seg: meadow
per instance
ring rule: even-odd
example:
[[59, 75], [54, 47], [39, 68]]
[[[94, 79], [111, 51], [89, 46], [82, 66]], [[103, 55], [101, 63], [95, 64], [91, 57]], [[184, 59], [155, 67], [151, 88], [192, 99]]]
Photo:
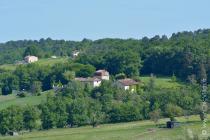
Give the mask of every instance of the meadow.
[[[60, 57], [56, 58], [49, 58], [41, 59], [38, 61], [34, 63], [44, 66], [53, 66], [55, 64], [60, 63], [64, 63], [68, 61], [69, 60], [70, 60], [67, 56], [66, 58], [64, 57]], [[0, 69], [12, 71], [14, 71], [18, 65], [19, 64], [3, 64], [5, 65], [0, 65]]]
[[[26, 97], [22, 98], [18, 97], [14, 94], [9, 95], [5, 96], [0, 96], [0, 110], [4, 109], [12, 105], [22, 105], [20, 106], [29, 105], [37, 105], [46, 100], [47, 93], [51, 93], [51, 91], [46, 91], [41, 94], [41, 96], [32, 96], [30, 95]], [[159, 77], [155, 78], [155, 86], [159, 88], [177, 88], [181, 87], [181, 84], [177, 82], [173, 82], [172, 83], [171, 78], [167, 77], [161, 78], [162, 77]], [[151, 78], [148, 76], [143, 76], [145, 77], [140, 77], [140, 78], [145, 85], [149, 80]], [[45, 65], [47, 61], [41, 61], [40, 64]]]
[[[0, 140], [29, 140], [27, 139], [34, 140], [184, 140], [190, 137], [192, 137], [196, 134], [201, 137], [202, 122], [200, 121], [199, 116], [190, 116], [189, 118], [185, 117], [180, 117], [176, 119], [181, 122], [182, 122], [180, 127], [174, 128], [175, 129], [161, 128], [157, 127], [154, 123], [148, 120], [144, 121], [130, 122], [126, 123], [108, 124], [101, 125], [97, 128], [93, 128], [89, 126], [74, 128], [53, 129], [45, 131], [36, 131], [17, 136], [12, 136], [0, 137]], [[165, 126], [165, 122], [170, 119], [162, 119], [159, 121], [159, 125], [161, 124]], [[207, 130], [210, 135], [210, 127], [208, 127], [209, 123], [207, 123]]]
[[43, 92], [40, 96], [35, 96], [27, 95], [29, 96], [22, 98], [15, 95], [17, 94], [13, 94], [5, 96], [0, 96], [0, 110], [4, 109], [12, 105], [26, 106], [27, 105], [37, 105], [45, 101], [46, 99], [47, 94], [54, 94], [50, 91], [45, 91], [47, 92]]

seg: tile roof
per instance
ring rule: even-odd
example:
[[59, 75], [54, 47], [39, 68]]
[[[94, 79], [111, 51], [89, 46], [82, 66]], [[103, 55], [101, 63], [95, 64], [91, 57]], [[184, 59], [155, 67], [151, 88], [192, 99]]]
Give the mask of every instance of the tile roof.
[[86, 78], [80, 77], [74, 79], [81, 82], [90, 82], [97, 81], [101, 81], [101, 80], [95, 77], [91, 78], [91, 77]]
[[109, 76], [109, 72], [105, 70], [97, 70], [95, 73], [96, 76]]
[[136, 82], [136, 81], [132, 79], [127, 78], [125, 79], [118, 80], [118, 82], [125, 86], [129, 86], [138, 84], [138, 82]]

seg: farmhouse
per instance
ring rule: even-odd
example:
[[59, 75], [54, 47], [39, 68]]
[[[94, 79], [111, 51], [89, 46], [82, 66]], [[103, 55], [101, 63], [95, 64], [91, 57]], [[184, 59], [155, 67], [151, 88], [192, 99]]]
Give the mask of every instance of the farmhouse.
[[73, 51], [72, 54], [73, 59], [74, 58], [78, 56], [80, 52], [76, 50], [77, 51]]
[[26, 63], [32, 63], [38, 61], [38, 57], [34, 56], [29, 56], [31, 55], [27, 56], [24, 58], [24, 59]]
[[102, 80], [109, 80], [109, 72], [105, 70], [97, 70], [94, 75], [96, 77]]
[[132, 92], [136, 91], [136, 85], [139, 83], [137, 82], [136, 81], [132, 79], [127, 78], [125, 79], [121, 79], [117, 81], [118, 84], [120, 88], [123, 88], [124, 90], [128, 90]]
[[56, 56], [51, 56], [51, 58], [56, 59], [58, 57]]
[[102, 80], [96, 77], [91, 78], [91, 77], [86, 78], [78, 77], [80, 78], [75, 78], [76, 81], [80, 81], [82, 83], [90, 85], [92, 87], [99, 87], [101, 84]]

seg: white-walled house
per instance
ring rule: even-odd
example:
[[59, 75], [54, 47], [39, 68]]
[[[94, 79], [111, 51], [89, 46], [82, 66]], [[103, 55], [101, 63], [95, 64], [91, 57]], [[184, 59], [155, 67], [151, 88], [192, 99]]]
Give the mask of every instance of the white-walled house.
[[139, 83], [137, 82], [136, 81], [132, 79], [127, 78], [125, 79], [121, 79], [117, 81], [118, 86], [123, 89], [126, 90], [128, 90], [132, 92], [136, 91], [136, 85]]
[[24, 58], [24, 59], [26, 63], [32, 63], [38, 61], [38, 57], [34, 56], [29, 56], [31, 55], [27, 56]]
[[80, 81], [82, 83], [88, 84], [93, 87], [99, 87], [101, 84], [102, 80], [96, 77], [91, 78], [91, 77], [86, 78], [78, 77], [80, 78], [75, 78], [76, 81]]
[[78, 56], [80, 52], [78, 51], [73, 51], [72, 54], [73, 59], [74, 58]]
[[105, 70], [97, 70], [94, 75], [96, 77], [102, 80], [109, 80], [109, 72]]

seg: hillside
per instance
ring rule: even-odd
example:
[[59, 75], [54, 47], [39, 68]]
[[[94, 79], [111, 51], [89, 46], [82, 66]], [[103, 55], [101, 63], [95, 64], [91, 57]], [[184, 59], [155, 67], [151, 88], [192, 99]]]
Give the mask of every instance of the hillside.
[[21, 98], [17, 96], [15, 95], [17, 94], [13, 94], [5, 96], [0, 96], [0, 101], [1, 107], [0, 105], [0, 110], [4, 109], [12, 105], [24, 106], [29, 105], [38, 105], [43, 102], [46, 101], [46, 96], [49, 94], [54, 94], [50, 92], [52, 91], [47, 91], [43, 93], [42, 92], [41, 96], [34, 96], [28, 95], [27, 97]]
[[[65, 140], [170, 140], [183, 140], [188, 137], [190, 137], [196, 134], [200, 135], [201, 137], [201, 128], [202, 122], [199, 121], [199, 117], [197, 116], [192, 116], [187, 119], [184, 117], [179, 117], [178, 120], [182, 123], [180, 127], [172, 129], [163, 128], [159, 128], [155, 126], [153, 122], [149, 121], [142, 121], [125, 123], [115, 124], [109, 124], [101, 125], [97, 128], [93, 128], [89, 126], [88, 126], [77, 128], [54, 129], [46, 131], [38, 132], [27, 133], [21, 136], [9, 137], [0, 137], [0, 140], [14, 140], [12, 139], [19, 140], [29, 139], [32, 140]], [[161, 119], [159, 123], [160, 124], [165, 125], [165, 122], [169, 119]], [[206, 124], [210, 126], [210, 123]], [[210, 128], [208, 128], [208, 131], [210, 131]]]
[[[174, 74], [181, 79], [185, 81], [190, 76], [195, 75], [196, 80], [200, 80], [203, 71], [209, 73], [210, 69], [209, 70], [210, 40], [210, 29], [200, 29], [196, 31], [186, 31], [175, 33], [173, 33], [171, 37], [157, 35], [151, 38], [145, 37], [141, 39], [112, 39], [108, 38], [96, 40], [95, 41], [86, 39], [79, 41], [51, 40], [50, 38], [37, 40], [29, 40], [11, 41], [0, 44], [0, 64], [11, 64], [22, 59], [27, 54], [37, 55], [40, 58], [47, 58], [53, 55], [60, 57], [70, 56], [74, 50], [79, 50], [83, 52], [76, 61], [76, 62], [84, 64], [91, 64], [97, 69], [107, 69], [112, 74], [124, 73], [130, 76], [141, 74], [144, 75], [148, 75], [151, 73], [158, 75], [170, 76]], [[116, 66], [113, 70], [113, 63]], [[8, 69], [12, 69], [9, 65], [8, 65]], [[206, 77], [210, 76], [208, 73]]]
[[[60, 63], [64, 63], [70, 60], [68, 57], [61, 57], [59, 58], [54, 58], [56, 59], [52, 58], [47, 58], [41, 59], [37, 62], [34, 63], [42, 66], [53, 66], [55, 64]], [[0, 65], [0, 69], [5, 70], [14, 71], [18, 65], [16, 64], [2, 64], [4, 65]]]
[[[210, 30], [200, 30], [192, 32], [183, 32], [174, 34], [169, 38], [165, 36], [156, 36], [152, 38], [145, 37], [139, 40], [133, 39], [111, 39], [107, 38], [93, 41], [85, 39], [77, 42], [60, 40], [42, 39], [38, 41], [13, 41], [0, 44], [0, 65], [0, 85], [0, 134], [6, 136], [12, 131], [20, 132], [26, 130], [48, 130], [58, 128], [66, 128], [67, 126], [78, 127], [83, 127], [72, 130], [82, 130], [89, 125], [96, 127], [102, 124], [122, 123], [136, 121], [163, 118], [169, 118], [172, 122], [178, 116], [199, 114], [205, 120], [205, 116], [201, 107], [202, 102], [210, 103], [210, 99], [206, 97], [204, 102], [204, 96], [210, 96], [210, 92], [203, 90], [207, 88], [210, 78]], [[84, 130], [84, 137], [93, 137], [93, 133], [98, 133], [96, 139], [102, 134], [109, 135], [105, 138], [121, 139], [121, 135], [125, 130], [120, 128], [111, 130], [105, 128], [86, 132]], [[147, 138], [147, 131], [155, 125], [140, 124], [133, 128], [127, 135], [140, 139], [142, 135]], [[33, 55], [41, 59], [35, 63], [18, 65], [11, 64], [28, 55]], [[166, 136], [167, 130], [157, 128], [158, 133], [154, 133], [156, 137], [162, 137], [161, 132]], [[175, 131], [169, 132], [170, 135], [179, 133], [183, 130], [179, 128]], [[46, 96], [48, 91], [57, 96]], [[56, 60], [49, 57], [54, 55], [58, 57]], [[51, 130], [49, 135], [54, 135], [55, 131]], [[209, 109], [204, 113], [210, 113]], [[117, 133], [112, 135], [113, 130]], [[63, 129], [56, 129], [58, 132]], [[203, 85], [199, 85], [201, 80]], [[39, 134], [34, 131], [34, 135]], [[62, 133], [57, 137], [62, 137]], [[83, 139], [77, 135], [74, 136]], [[125, 139], [129, 138], [123, 135]], [[76, 134], [81, 132], [75, 131]]]
[[[53, 94], [50, 92], [52, 91], [46, 91], [41, 94], [41, 96], [30, 96], [30, 95], [26, 97], [22, 98], [18, 97], [14, 94], [8, 95], [6, 96], [0, 95], [0, 101], [1, 107], [0, 105], [0, 110], [4, 109], [12, 105], [18, 105], [22, 106], [29, 105], [37, 105], [41, 103], [41, 102], [46, 100], [46, 95], [49, 93]], [[177, 89], [181, 87], [182, 85], [182, 83], [177, 82], [173, 82], [172, 83], [171, 78], [165, 78], [167, 77], [161, 78], [162, 77], [157, 77], [155, 80], [156, 84], [155, 86], [159, 88], [172, 89]], [[144, 84], [147, 84], [150, 78], [149, 76], [143, 76], [145, 77], [140, 77], [140, 78]]]

